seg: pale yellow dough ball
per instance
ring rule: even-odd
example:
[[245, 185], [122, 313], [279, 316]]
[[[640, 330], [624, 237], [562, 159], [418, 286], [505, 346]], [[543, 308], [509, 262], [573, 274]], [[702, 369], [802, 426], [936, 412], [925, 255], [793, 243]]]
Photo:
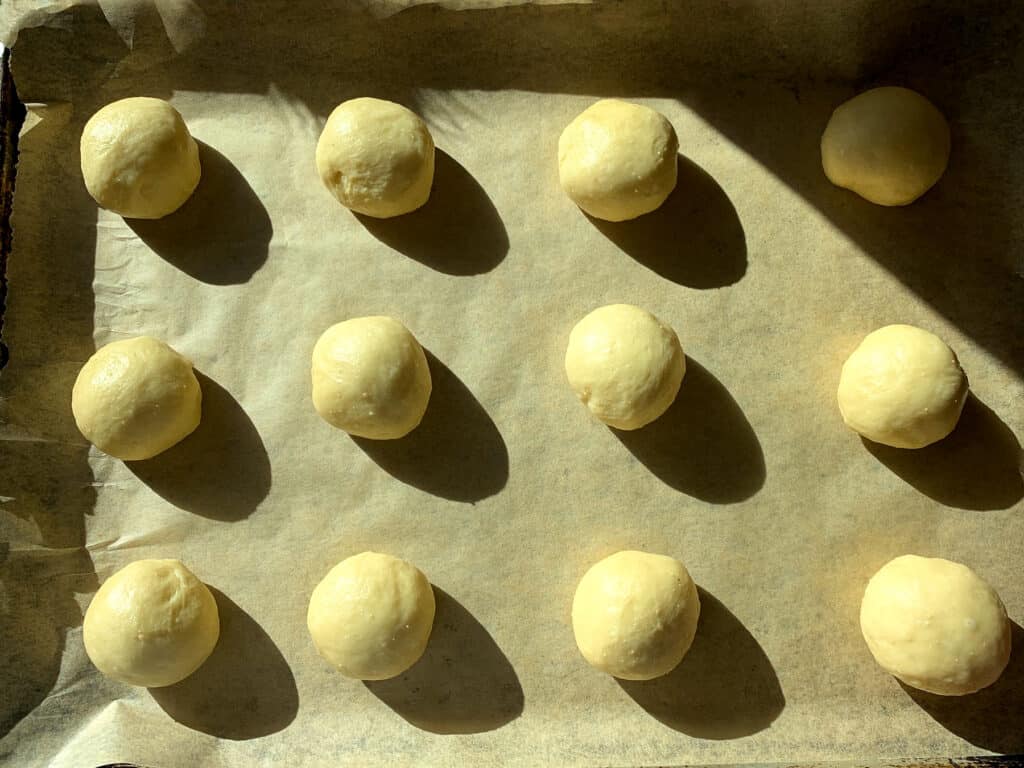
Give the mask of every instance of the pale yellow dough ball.
[[427, 645], [434, 621], [435, 601], [432, 587], [423, 573], [410, 563], [389, 555], [366, 552], [345, 559], [334, 567], [315, 588], [310, 601], [307, 616], [308, 629], [319, 654], [345, 676], [362, 680], [381, 680], [397, 676], [413, 665], [422, 655]]
[[421, 118], [403, 106], [386, 100], [364, 97], [343, 102], [329, 116], [316, 147], [316, 167], [323, 183], [342, 205], [356, 212], [378, 218], [388, 218], [408, 213], [424, 205], [429, 197], [434, 174], [435, 148], [430, 132]]
[[698, 591], [685, 566], [672, 557], [637, 551], [621, 551], [600, 561], [588, 570], [578, 585], [572, 607], [572, 622], [577, 644], [584, 658], [594, 667], [618, 678], [630, 680], [649, 680], [666, 674], [678, 665], [689, 649], [695, 636], [700, 610]]
[[78, 428], [86, 438], [104, 453], [126, 461], [148, 459], [168, 449], [193, 432], [200, 422], [202, 393], [191, 362], [160, 340], [145, 336], [110, 343], [100, 349], [88, 360], [79, 373], [72, 391], [72, 410]]
[[432, 388], [429, 366], [423, 349], [410, 331], [396, 319], [385, 316], [372, 316], [348, 320], [328, 328], [317, 341], [312, 354], [312, 395], [315, 409], [326, 422], [355, 436], [382, 440], [402, 438], [420, 424], [427, 407]]
[[912, 687], [942, 695], [962, 695], [972, 693], [994, 683], [1006, 667], [1011, 653], [1011, 626], [1002, 602], [995, 590], [967, 566], [942, 559], [905, 555], [894, 559], [880, 569], [870, 580], [863, 596], [860, 615], [862, 633], [873, 656], [884, 669]]
[[946, 169], [950, 152], [950, 134], [947, 122], [935, 106], [920, 94], [902, 87], [881, 87], [864, 92], [839, 106], [832, 115], [821, 138], [821, 154], [824, 173], [833, 184], [851, 190], [871, 202], [886, 206], [905, 206], [922, 195], [938, 181]]
[[946, 437], [956, 426], [968, 395], [968, 381], [954, 352], [939, 338], [930, 332], [908, 325], [889, 325], [868, 334], [843, 365], [838, 392], [838, 403], [845, 422], [851, 428], [872, 441], [898, 448], [921, 448]]
[[588, 107], [565, 128], [559, 139], [558, 154], [560, 183], [566, 193], [583, 211], [596, 218], [614, 222], [632, 219], [655, 210], [665, 201], [676, 185], [678, 141], [672, 125], [663, 115], [648, 107], [613, 99], [604, 99]]
[[219, 637], [219, 615], [215, 599], [206, 585], [177, 559], [135, 561], [117, 572], [104, 582], [89, 605], [84, 619], [83, 638], [86, 651], [93, 664], [106, 676], [135, 686], [160, 687], [172, 685], [191, 675], [213, 652]]
[[88, 191], [100, 206], [128, 218], [157, 219], [174, 212], [189, 198], [199, 182], [201, 171], [197, 145], [180, 114], [168, 103], [160, 99], [145, 97], [133, 97], [113, 102], [98, 110], [85, 125], [80, 144], [81, 171]]
[[618, 429], [633, 430], [644, 426], [662, 415], [674, 401], [685, 373], [685, 357], [677, 336], [672, 328], [647, 311], [633, 305], [615, 304], [598, 308], [587, 315], [572, 329], [565, 357], [565, 371], [571, 387], [579, 399], [599, 420]]

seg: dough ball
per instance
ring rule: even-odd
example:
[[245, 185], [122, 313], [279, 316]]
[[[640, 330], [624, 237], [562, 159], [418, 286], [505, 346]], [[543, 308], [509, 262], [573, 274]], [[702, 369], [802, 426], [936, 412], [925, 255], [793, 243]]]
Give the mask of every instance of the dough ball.
[[964, 695], [980, 690], [996, 681], [1008, 663], [1011, 650], [1011, 626], [1002, 602], [993, 588], [965, 565], [942, 559], [905, 555], [890, 561], [869, 580], [861, 605], [860, 622], [863, 635], [876, 661], [887, 671], [912, 687], [942, 695]]
[[576, 642], [584, 658], [593, 666], [618, 678], [630, 680], [648, 680], [666, 674], [676, 667], [690, 648], [695, 635], [700, 609], [698, 591], [684, 565], [672, 557], [636, 551], [620, 551], [593, 565], [579, 582], [573, 602], [572, 619]]
[[104, 453], [126, 461], [148, 459], [166, 450], [188, 436], [200, 423], [202, 393], [190, 361], [159, 339], [143, 336], [111, 343], [101, 348], [88, 360], [79, 373], [72, 391], [72, 409], [77, 426], [83, 435]]
[[329, 117], [317, 144], [316, 155], [317, 170], [325, 186], [344, 206], [356, 212], [378, 218], [389, 218], [411, 212], [425, 204], [430, 194], [434, 171], [434, 142], [426, 125], [419, 116], [401, 105], [384, 100], [364, 97], [347, 101], [338, 106]]
[[419, 425], [425, 412], [432, 389], [430, 372], [424, 351], [410, 331], [393, 317], [372, 316], [348, 320], [330, 327], [317, 341], [312, 356], [312, 390], [314, 406], [325, 421], [355, 436], [376, 439], [395, 439], [403, 437]]
[[673, 329], [645, 310], [631, 305], [617, 304], [600, 307], [586, 316], [572, 329], [565, 358], [566, 373], [573, 391], [599, 420], [617, 429], [632, 430], [645, 426], [666, 411], [676, 397], [685, 372], [685, 357], [678, 338]]
[[308, 628], [319, 654], [347, 677], [363, 680], [382, 680], [397, 676], [413, 665], [423, 654], [430, 636], [435, 612], [435, 599], [430, 583], [423, 573], [410, 563], [388, 555], [365, 552], [346, 559], [334, 567], [315, 588], [310, 601], [307, 617]]
[[632, 219], [657, 209], [676, 186], [678, 141], [673, 127], [663, 115], [648, 107], [612, 99], [606, 99], [597, 102], [585, 110], [568, 125], [561, 135], [558, 149], [560, 182], [567, 195], [586, 213], [596, 218], [615, 222]]
[[834, 185], [851, 190], [871, 202], [887, 206], [907, 205], [922, 195], [936, 183], [945, 171], [950, 151], [950, 133], [946, 120], [936, 107], [920, 94], [902, 87], [883, 87], [867, 91], [840, 105], [829, 120], [821, 140], [823, 172]]
[[209, 589], [182, 563], [174, 559], [135, 561], [108, 578], [97, 592], [85, 614], [83, 632], [85, 649], [93, 664], [106, 676], [131, 685], [157, 687], [173, 685], [191, 675], [212, 653], [219, 637], [219, 618], [217, 604]]
[[872, 441], [897, 448], [922, 448], [947, 436], [957, 424], [968, 393], [968, 382], [954, 352], [934, 334], [909, 325], [889, 325], [870, 333], [843, 364], [838, 393], [839, 407], [848, 426]]
[[201, 171], [197, 145], [180, 114], [168, 103], [157, 98], [135, 97], [113, 102], [97, 111], [84, 126], [80, 147], [82, 173], [88, 191], [100, 206], [128, 218], [157, 219], [174, 212], [189, 198], [199, 182]]

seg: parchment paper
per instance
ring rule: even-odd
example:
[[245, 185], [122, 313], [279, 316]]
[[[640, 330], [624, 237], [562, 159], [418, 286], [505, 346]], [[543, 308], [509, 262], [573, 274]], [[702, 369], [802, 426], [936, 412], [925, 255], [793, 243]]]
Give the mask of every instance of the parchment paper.
[[[21, 141], [5, 339], [11, 353], [3, 381], [1, 759], [11, 765], [89, 766], [122, 759], [153, 766], [352, 765], [629, 765], [1024, 752], [1024, 633], [1001, 682], [969, 699], [942, 699], [905, 689], [874, 664], [858, 632], [858, 603], [868, 576], [889, 559], [909, 551], [967, 562], [995, 586], [1018, 623], [1024, 616], [1020, 456], [1022, 369], [1020, 14], [997, 6], [911, 3], [695, 3], [647, 3], [463, 10], [417, 7], [383, 19], [363, 7], [316, 3], [186, 4], [203, 15], [198, 35], [177, 46], [159, 12], [134, 13], [129, 39], [95, 6], [74, 6], [20, 31], [14, 55], [16, 82], [31, 111]], [[81, 616], [98, 584], [128, 561], [178, 556], [216, 590], [224, 627], [217, 651], [192, 679], [151, 692], [106, 681], [86, 660], [81, 641]], [[651, 684], [620, 683], [587, 667], [575, 648], [568, 614], [576, 581], [596, 559], [627, 546], [681, 557], [702, 588], [702, 618], [693, 650], [672, 676]], [[438, 588], [438, 616], [427, 655], [403, 678], [365, 685], [342, 678], [315, 654], [304, 624], [309, 592], [334, 562], [368, 548], [414, 561]], [[954, 435], [932, 448], [907, 453], [866, 444], [844, 427], [833, 398], [841, 363], [865, 333], [895, 321], [935, 330], [957, 350], [975, 393]], [[92, 451], [75, 429], [68, 401], [76, 372], [98, 344], [143, 333], [159, 336], [193, 359], [204, 380], [204, 421], [195, 434], [160, 458], [130, 465]], [[309, 402], [309, 357], [316, 338], [331, 322], [372, 312], [399, 316], [430, 351], [435, 390], [423, 427], [398, 444], [356, 441], [320, 421]], [[860, 88], [892, 81], [924, 91], [950, 118], [954, 139], [950, 169], [934, 191], [907, 209], [880, 209], [830, 185], [821, 174], [817, 140], [832, 108]], [[680, 187], [659, 212], [622, 226], [589, 221], [558, 189], [555, 150], [560, 129], [597, 96], [632, 98], [665, 112], [681, 137]], [[203, 180], [192, 202], [163, 222], [131, 222], [96, 208], [81, 183], [77, 146], [82, 124], [102, 104], [131, 94], [170, 98], [202, 144]], [[690, 366], [676, 405], [654, 426], [619, 434], [592, 420], [565, 384], [561, 361], [570, 327], [591, 308], [617, 300], [643, 305], [678, 329]], [[316, 178], [312, 152], [325, 117], [340, 100], [366, 94], [399, 100], [424, 116], [439, 147], [435, 190], [423, 211], [388, 223], [362, 219], [339, 207]]]

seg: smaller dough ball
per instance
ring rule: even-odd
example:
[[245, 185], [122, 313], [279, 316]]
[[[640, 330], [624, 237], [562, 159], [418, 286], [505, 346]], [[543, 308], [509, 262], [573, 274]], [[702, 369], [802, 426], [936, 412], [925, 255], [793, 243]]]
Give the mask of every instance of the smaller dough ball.
[[950, 151], [950, 132], [945, 118], [925, 97], [909, 89], [898, 87], [883, 87], [867, 91], [840, 105], [833, 113], [820, 141], [824, 173], [833, 184], [851, 190], [872, 203], [887, 206], [907, 205], [922, 195], [936, 183], [945, 171]]
[[648, 107], [612, 99], [597, 101], [579, 115], [564, 129], [559, 140], [558, 153], [560, 182], [565, 192], [583, 211], [596, 218], [616, 222], [632, 219], [655, 210], [665, 201], [676, 185], [678, 141], [673, 127], [663, 115]]
[[955, 354], [943, 341], [930, 332], [908, 325], [889, 325], [868, 334], [843, 365], [838, 392], [839, 406], [845, 422], [851, 428], [872, 441], [897, 448], [921, 448], [944, 438], [955, 428], [967, 397], [968, 382]]
[[962, 695], [975, 692], [995, 682], [1006, 667], [1011, 653], [1011, 626], [1002, 602], [992, 587], [965, 565], [942, 559], [905, 555], [894, 559], [880, 569], [869, 581], [861, 604], [860, 621], [862, 633], [875, 660], [887, 671], [912, 687], [940, 695]]
[[177, 559], [135, 561], [116, 573], [104, 582], [89, 605], [84, 619], [83, 634], [85, 649], [91, 661], [104, 675], [124, 683], [152, 688], [172, 685], [191, 675], [210, 656], [219, 639], [219, 615], [215, 599], [206, 585]]
[[616, 304], [602, 307], [585, 316], [572, 330], [565, 358], [565, 369], [570, 385], [577, 396], [599, 420], [617, 429], [633, 430], [644, 426], [662, 415], [675, 399], [685, 372], [685, 357], [677, 336], [673, 329], [645, 310], [632, 305]]
[[397, 676], [413, 665], [423, 654], [431, 633], [435, 611], [435, 600], [431, 584], [421, 571], [411, 564], [389, 555], [366, 552], [345, 559], [334, 567], [315, 588], [310, 601], [307, 617], [308, 628], [318, 653], [347, 677], [363, 680], [382, 680]]
[[700, 609], [698, 591], [684, 565], [672, 557], [636, 551], [620, 551], [593, 565], [579, 582], [573, 602], [572, 619], [576, 642], [584, 658], [594, 667], [618, 678], [630, 680], [648, 680], [666, 674], [676, 667], [690, 648], [696, 632]]
[[381, 440], [402, 438], [420, 424], [428, 403], [432, 387], [429, 367], [423, 349], [410, 331], [393, 317], [371, 316], [344, 321], [327, 329], [315, 345], [312, 357], [312, 391], [314, 406], [324, 421], [355, 436]]
[[197, 145], [180, 114], [169, 103], [157, 98], [135, 97], [113, 102], [98, 110], [84, 126], [80, 147], [82, 172], [88, 191], [100, 206], [128, 218], [157, 219], [174, 212], [189, 198], [199, 182], [201, 171]]
[[190, 361], [160, 340], [145, 336], [110, 343], [98, 350], [81, 369], [72, 390], [72, 410], [77, 425], [83, 436], [106, 454], [128, 461], [148, 459], [172, 447], [194, 431], [200, 422], [202, 393]]
[[358, 213], [377, 218], [389, 218], [411, 212], [425, 204], [430, 194], [434, 171], [434, 142], [426, 125], [419, 116], [401, 105], [384, 100], [365, 97], [342, 102], [329, 116], [316, 147], [316, 166], [324, 185], [346, 207]]

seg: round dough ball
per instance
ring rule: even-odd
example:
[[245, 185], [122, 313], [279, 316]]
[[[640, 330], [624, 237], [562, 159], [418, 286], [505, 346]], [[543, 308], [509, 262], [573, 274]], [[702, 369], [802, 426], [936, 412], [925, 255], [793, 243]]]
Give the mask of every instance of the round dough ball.
[[593, 565], [582, 578], [575, 593], [572, 610], [572, 622], [577, 644], [584, 658], [594, 667], [621, 679], [648, 680], [666, 674], [676, 667], [690, 648], [695, 635], [700, 609], [698, 591], [684, 565], [672, 557], [636, 551], [620, 551]]
[[950, 134], [947, 122], [935, 106], [920, 94], [902, 87], [883, 87], [867, 91], [840, 105], [831, 117], [821, 138], [821, 153], [824, 172], [832, 184], [851, 190], [871, 202], [887, 206], [907, 205], [922, 195], [936, 183], [945, 171], [950, 151]]
[[851, 428], [872, 441], [897, 448], [921, 448], [944, 438], [955, 428], [967, 397], [968, 382], [955, 354], [942, 340], [930, 332], [908, 325], [889, 325], [868, 334], [843, 365], [838, 391], [838, 403], [845, 422]]
[[401, 105], [381, 99], [362, 97], [343, 102], [329, 116], [316, 147], [316, 166], [324, 185], [346, 207], [356, 212], [378, 218], [387, 218], [409, 213], [425, 204], [430, 194], [434, 171], [434, 142], [426, 125], [419, 116]]
[[89, 193], [100, 206], [128, 218], [157, 219], [174, 212], [189, 198], [199, 182], [201, 171], [197, 145], [180, 114], [169, 103], [157, 98], [135, 97], [117, 101], [103, 107], [91, 117], [84, 127], [80, 147], [82, 173]]
[[314, 589], [307, 614], [308, 629], [319, 654], [347, 677], [363, 680], [382, 680], [397, 676], [413, 665], [423, 654], [431, 633], [435, 611], [435, 599], [430, 583], [423, 573], [410, 563], [388, 555], [365, 552], [346, 559], [334, 567]]
[[191, 675], [210, 656], [219, 638], [219, 615], [215, 599], [206, 585], [177, 559], [136, 561], [123, 568], [104, 582], [89, 605], [84, 618], [83, 637], [86, 651], [93, 664], [106, 676], [131, 685], [157, 687], [173, 685]]
[[315, 408], [325, 421], [355, 436], [380, 440], [402, 438], [420, 424], [428, 403], [432, 387], [430, 372], [424, 351], [411, 332], [396, 319], [385, 316], [371, 316], [344, 321], [327, 329], [315, 345], [312, 357], [312, 395]]
[[159, 339], [144, 336], [110, 343], [93, 354], [80, 371], [72, 390], [72, 410], [78, 428], [87, 439], [103, 452], [126, 461], [148, 459], [166, 450], [188, 436], [200, 423], [202, 393], [190, 361]]
[[666, 411], [676, 397], [685, 372], [685, 357], [677, 336], [673, 329], [645, 310], [631, 305], [616, 304], [598, 308], [580, 320], [571, 332], [565, 358], [565, 369], [570, 385], [577, 396], [599, 420], [617, 429], [632, 430], [645, 426]]
[[964, 695], [980, 690], [996, 681], [1008, 663], [1011, 650], [1011, 626], [1002, 602], [992, 587], [965, 565], [942, 559], [905, 555], [894, 559], [880, 569], [869, 581], [861, 604], [860, 619], [862, 633], [875, 660], [887, 671], [912, 687], [940, 695]]
[[676, 185], [678, 141], [673, 127], [663, 115], [648, 107], [612, 99], [597, 101], [579, 115], [561, 132], [558, 149], [560, 183], [567, 195], [586, 213], [596, 218], [615, 222], [632, 219], [655, 210], [665, 201]]

